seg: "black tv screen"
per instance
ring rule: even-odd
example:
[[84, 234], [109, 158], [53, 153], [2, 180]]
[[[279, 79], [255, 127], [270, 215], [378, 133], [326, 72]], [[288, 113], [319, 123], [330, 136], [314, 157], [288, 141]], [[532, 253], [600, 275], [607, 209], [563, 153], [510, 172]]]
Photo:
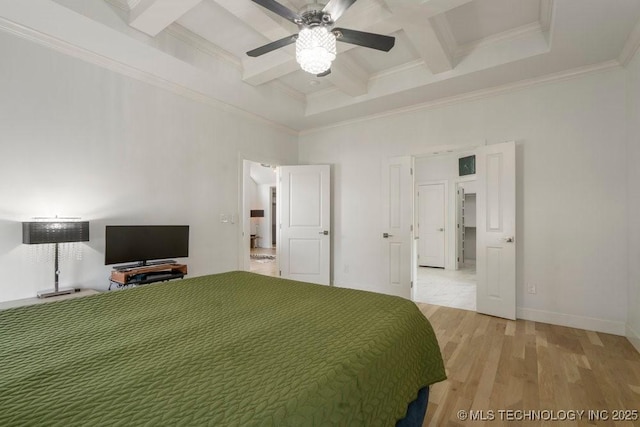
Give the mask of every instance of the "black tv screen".
[[189, 257], [189, 225], [138, 225], [136, 226], [106, 226], [105, 238], [106, 242], [105, 253], [105, 265], [134, 262], [138, 262], [144, 265], [146, 261]]

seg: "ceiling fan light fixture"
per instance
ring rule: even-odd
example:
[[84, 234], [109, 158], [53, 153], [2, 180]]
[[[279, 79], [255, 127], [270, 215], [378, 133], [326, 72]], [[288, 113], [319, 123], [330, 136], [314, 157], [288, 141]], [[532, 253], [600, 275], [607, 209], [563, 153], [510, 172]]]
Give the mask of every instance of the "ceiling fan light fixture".
[[323, 73], [331, 68], [332, 61], [336, 58], [336, 36], [324, 26], [319, 25], [314, 27], [304, 28], [299, 32], [296, 42], [296, 60], [304, 71], [317, 75]]

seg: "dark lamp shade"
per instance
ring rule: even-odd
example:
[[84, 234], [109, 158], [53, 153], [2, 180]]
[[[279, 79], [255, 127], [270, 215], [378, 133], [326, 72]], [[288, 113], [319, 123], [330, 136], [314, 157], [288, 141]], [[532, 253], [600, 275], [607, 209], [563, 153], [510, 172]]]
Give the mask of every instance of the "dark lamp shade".
[[89, 241], [89, 221], [40, 221], [38, 222], [23, 222], [23, 244], [35, 244], [58, 243]]
[[250, 213], [250, 217], [264, 217], [264, 210], [251, 210]]

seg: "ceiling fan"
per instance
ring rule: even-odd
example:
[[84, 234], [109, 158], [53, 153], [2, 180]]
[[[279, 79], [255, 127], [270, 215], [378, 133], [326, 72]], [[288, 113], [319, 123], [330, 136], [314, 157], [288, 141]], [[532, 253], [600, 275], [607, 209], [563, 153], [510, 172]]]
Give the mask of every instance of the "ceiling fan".
[[297, 13], [274, 0], [251, 0], [261, 6], [296, 24], [300, 30], [298, 34], [292, 35], [247, 52], [250, 57], [256, 57], [296, 42], [296, 59], [303, 70], [321, 77], [331, 74], [331, 64], [336, 56], [336, 41], [353, 44], [387, 52], [395, 45], [395, 37], [341, 28], [334, 28], [334, 24], [341, 16], [356, 0], [331, 0], [323, 7], [317, 3], [307, 6], [303, 12]]

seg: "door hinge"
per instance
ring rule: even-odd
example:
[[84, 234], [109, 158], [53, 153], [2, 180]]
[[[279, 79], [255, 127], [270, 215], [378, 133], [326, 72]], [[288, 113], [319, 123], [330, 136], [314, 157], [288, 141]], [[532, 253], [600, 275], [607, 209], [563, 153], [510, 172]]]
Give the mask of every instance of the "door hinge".
[[413, 175], [413, 168], [410, 168], [410, 175]]
[[457, 258], [457, 262], [460, 262], [460, 258], [458, 256]]
[[279, 275], [281, 278], [282, 274], [281, 269], [279, 272]]
[[410, 230], [412, 233], [414, 228], [413, 225], [410, 225]]
[[411, 288], [413, 288], [413, 281], [411, 281]]

